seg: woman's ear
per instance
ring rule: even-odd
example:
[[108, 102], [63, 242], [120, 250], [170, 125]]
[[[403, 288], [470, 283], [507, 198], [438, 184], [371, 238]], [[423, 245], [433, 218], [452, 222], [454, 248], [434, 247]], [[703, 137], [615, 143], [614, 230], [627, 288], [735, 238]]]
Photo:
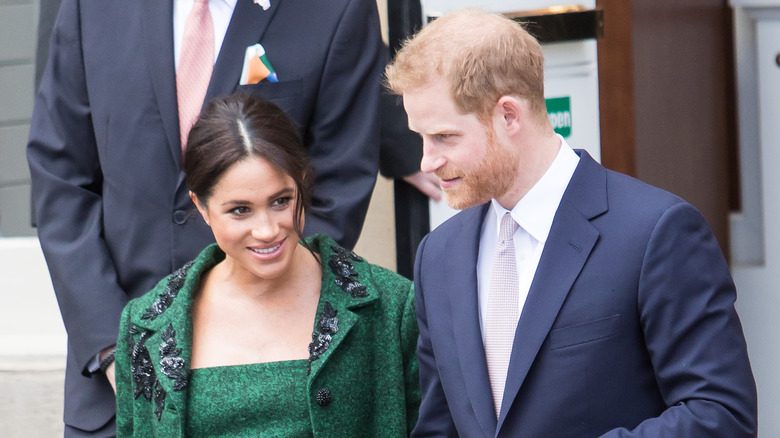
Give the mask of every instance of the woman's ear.
[[195, 194], [191, 191], [189, 191], [189, 195], [192, 201], [198, 210], [203, 219], [209, 226], [208, 211], [205, 205], [201, 204], [201, 203]]

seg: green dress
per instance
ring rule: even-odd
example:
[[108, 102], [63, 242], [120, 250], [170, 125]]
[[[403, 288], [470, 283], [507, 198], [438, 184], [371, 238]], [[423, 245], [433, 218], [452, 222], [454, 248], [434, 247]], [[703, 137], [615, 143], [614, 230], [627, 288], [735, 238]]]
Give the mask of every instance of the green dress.
[[[190, 371], [187, 429], [187, 437], [255, 437], [259, 436], [288, 437], [312, 437], [312, 429], [307, 400], [307, 359], [194, 369]], [[237, 389], [241, 392], [242, 397], [234, 397]]]

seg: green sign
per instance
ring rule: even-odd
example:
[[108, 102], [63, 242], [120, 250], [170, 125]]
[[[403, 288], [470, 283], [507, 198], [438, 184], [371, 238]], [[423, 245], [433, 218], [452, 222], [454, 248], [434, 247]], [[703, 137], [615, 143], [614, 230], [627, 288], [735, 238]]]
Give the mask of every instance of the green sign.
[[570, 105], [570, 97], [546, 98], [546, 106], [550, 122], [555, 132], [565, 138], [569, 137], [571, 135], [572, 125], [572, 117]]

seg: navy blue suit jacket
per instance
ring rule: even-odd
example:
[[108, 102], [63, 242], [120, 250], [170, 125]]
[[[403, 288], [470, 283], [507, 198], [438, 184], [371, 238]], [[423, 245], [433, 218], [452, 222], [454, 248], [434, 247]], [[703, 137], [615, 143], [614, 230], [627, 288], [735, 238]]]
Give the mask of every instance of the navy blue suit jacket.
[[[83, 376], [86, 365], [101, 349], [116, 343], [120, 312], [128, 300], [149, 291], [156, 282], [197, 255], [213, 238], [189, 199], [180, 164], [181, 151], [176, 94], [171, 0], [64, 0], [52, 36], [49, 60], [35, 104], [28, 153], [39, 234], [69, 337], [65, 423], [90, 431], [107, 423], [114, 411], [113, 393], [104, 378]], [[306, 234], [325, 233], [350, 249], [359, 236], [378, 169], [379, 130], [377, 113], [381, 72], [386, 59], [374, 0], [272, 0], [268, 11], [248, 0], [238, 0], [211, 78], [206, 99], [238, 91], [257, 93], [277, 103], [300, 127], [316, 173], [313, 204], [306, 217]], [[246, 47], [261, 42], [281, 82], [238, 86]]]
[[476, 270], [481, 227], [488, 204], [463, 211], [428, 235], [418, 247], [415, 280], [420, 337], [418, 348], [421, 376], [422, 404], [415, 436], [584, 438], [589, 437], [739, 437], [756, 435], [756, 393], [740, 323], [734, 308], [735, 290], [727, 265], [709, 227], [696, 208], [673, 195], [602, 167], [580, 150], [581, 159], [557, 211], [517, 327], [501, 413], [495, 417], [479, 323]]

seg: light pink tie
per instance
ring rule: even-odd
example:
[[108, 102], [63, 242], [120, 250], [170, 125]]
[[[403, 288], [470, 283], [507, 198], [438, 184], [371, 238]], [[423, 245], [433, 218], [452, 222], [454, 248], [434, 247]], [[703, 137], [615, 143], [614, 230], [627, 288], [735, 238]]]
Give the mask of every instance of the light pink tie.
[[203, 104], [213, 68], [214, 48], [214, 36], [213, 23], [208, 4], [208, 0], [196, 0], [194, 5], [186, 20], [178, 69], [176, 75], [177, 91], [182, 151], [186, 146], [187, 136], [199, 113]]
[[497, 417], [500, 411], [516, 327], [519, 317], [519, 289], [513, 235], [519, 226], [507, 212], [502, 219], [499, 234], [499, 240], [495, 249], [487, 308], [486, 320], [484, 322], [486, 360]]

